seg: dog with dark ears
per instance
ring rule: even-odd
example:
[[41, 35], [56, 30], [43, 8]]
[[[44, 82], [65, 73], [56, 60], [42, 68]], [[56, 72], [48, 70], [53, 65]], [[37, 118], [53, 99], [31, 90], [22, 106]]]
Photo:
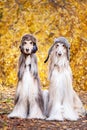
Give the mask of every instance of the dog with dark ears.
[[45, 118], [44, 113], [44, 106], [43, 93], [40, 86], [40, 81], [38, 73], [37, 60], [37, 59], [35, 54], [38, 49], [36, 43], [36, 39], [33, 35], [29, 34], [27, 34], [22, 37], [20, 48], [21, 54], [19, 59], [19, 63], [18, 78], [18, 83], [16, 91], [15, 100], [15, 106], [13, 110], [8, 116], [10, 118], [16, 117], [21, 118], [34, 118], [43, 119]]

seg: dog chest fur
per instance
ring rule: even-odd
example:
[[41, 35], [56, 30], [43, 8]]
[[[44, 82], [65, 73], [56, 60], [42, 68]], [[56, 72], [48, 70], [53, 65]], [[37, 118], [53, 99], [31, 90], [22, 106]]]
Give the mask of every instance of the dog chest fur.
[[[31, 59], [30, 55], [26, 58], [25, 65], [26, 67], [25, 68], [23, 77], [22, 81], [24, 92], [24, 94], [26, 90], [26, 94], [29, 98], [29, 102], [33, 103], [36, 101], [34, 101], [36, 96], [38, 95], [38, 90], [37, 83], [35, 83], [35, 81], [30, 70], [29, 65], [31, 64], [32, 67], [31, 60]], [[35, 84], [36, 84], [36, 85], [35, 86]]]

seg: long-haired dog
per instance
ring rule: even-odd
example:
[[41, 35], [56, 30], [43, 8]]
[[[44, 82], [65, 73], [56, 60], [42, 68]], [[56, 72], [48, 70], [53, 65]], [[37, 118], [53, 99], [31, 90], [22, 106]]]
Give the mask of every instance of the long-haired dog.
[[18, 83], [16, 92], [15, 101], [15, 106], [13, 110], [8, 116], [8, 117], [13, 118], [13, 117], [26, 118], [35, 118], [44, 119], [44, 110], [43, 95], [40, 86], [40, 82], [38, 74], [37, 61], [36, 55], [35, 54], [37, 50], [36, 39], [33, 35], [29, 34], [27, 34], [22, 37], [20, 48], [21, 54], [19, 60], [19, 64], [18, 79]]
[[70, 45], [67, 39], [63, 37], [59, 37], [54, 40], [54, 43], [50, 49], [48, 53], [48, 56], [45, 62], [49, 59], [49, 78], [50, 82], [49, 93], [48, 112], [48, 116], [47, 120], [65, 120], [63, 119], [72, 120], [76, 120], [80, 117], [78, 116], [84, 115], [85, 111], [83, 105], [75, 91], [73, 90], [72, 81], [72, 72], [69, 64], [70, 46]]

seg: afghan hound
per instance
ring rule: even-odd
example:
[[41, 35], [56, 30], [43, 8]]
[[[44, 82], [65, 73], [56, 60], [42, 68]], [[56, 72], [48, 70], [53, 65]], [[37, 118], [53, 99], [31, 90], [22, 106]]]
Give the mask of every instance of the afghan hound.
[[42, 91], [40, 87], [40, 82], [38, 74], [37, 61], [36, 55], [35, 54], [37, 50], [36, 39], [33, 35], [29, 34], [27, 34], [22, 37], [20, 48], [21, 54], [19, 60], [19, 64], [18, 79], [18, 83], [16, 91], [15, 102], [15, 106], [13, 110], [8, 116], [10, 118], [16, 117], [23, 118], [34, 118], [43, 119], [45, 118], [44, 113], [44, 106], [43, 95]]
[[84, 115], [85, 114], [85, 110], [82, 103], [79, 98], [75, 91], [73, 90], [72, 81], [72, 72], [69, 64], [70, 50], [70, 45], [67, 39], [63, 37], [59, 37], [54, 40], [54, 43], [50, 49], [48, 53], [48, 57], [45, 61], [45, 64], [49, 58], [49, 78], [50, 82], [49, 93], [48, 112], [48, 116], [47, 120], [59, 120], [61, 121], [65, 119], [70, 120], [77, 120], [79, 117]]

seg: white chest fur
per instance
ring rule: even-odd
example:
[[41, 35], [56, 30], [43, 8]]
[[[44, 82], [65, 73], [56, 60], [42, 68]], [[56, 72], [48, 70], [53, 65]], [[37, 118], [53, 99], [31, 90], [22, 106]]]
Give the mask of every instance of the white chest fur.
[[73, 91], [72, 85], [72, 81], [70, 69], [69, 65], [61, 64], [63, 65], [58, 66], [60, 67], [56, 66], [55, 65], [53, 72], [52, 71], [51, 82], [50, 89], [50, 93], [52, 96], [50, 97], [53, 97], [54, 95], [55, 99], [53, 100], [57, 101], [59, 98], [59, 102], [60, 100], [62, 103], [64, 96], [65, 98], [67, 94], [69, 97], [69, 99], [72, 99], [72, 95], [69, 93]]
[[37, 97], [38, 89], [37, 82], [34, 78], [30, 70], [29, 65], [31, 65], [32, 67], [31, 58], [29, 55], [26, 59], [25, 64], [26, 67], [25, 68], [23, 77], [22, 81], [22, 85], [23, 89], [22, 89], [24, 96], [29, 97], [29, 101], [32, 102], [34, 101], [32, 100], [35, 100], [36, 95]]

